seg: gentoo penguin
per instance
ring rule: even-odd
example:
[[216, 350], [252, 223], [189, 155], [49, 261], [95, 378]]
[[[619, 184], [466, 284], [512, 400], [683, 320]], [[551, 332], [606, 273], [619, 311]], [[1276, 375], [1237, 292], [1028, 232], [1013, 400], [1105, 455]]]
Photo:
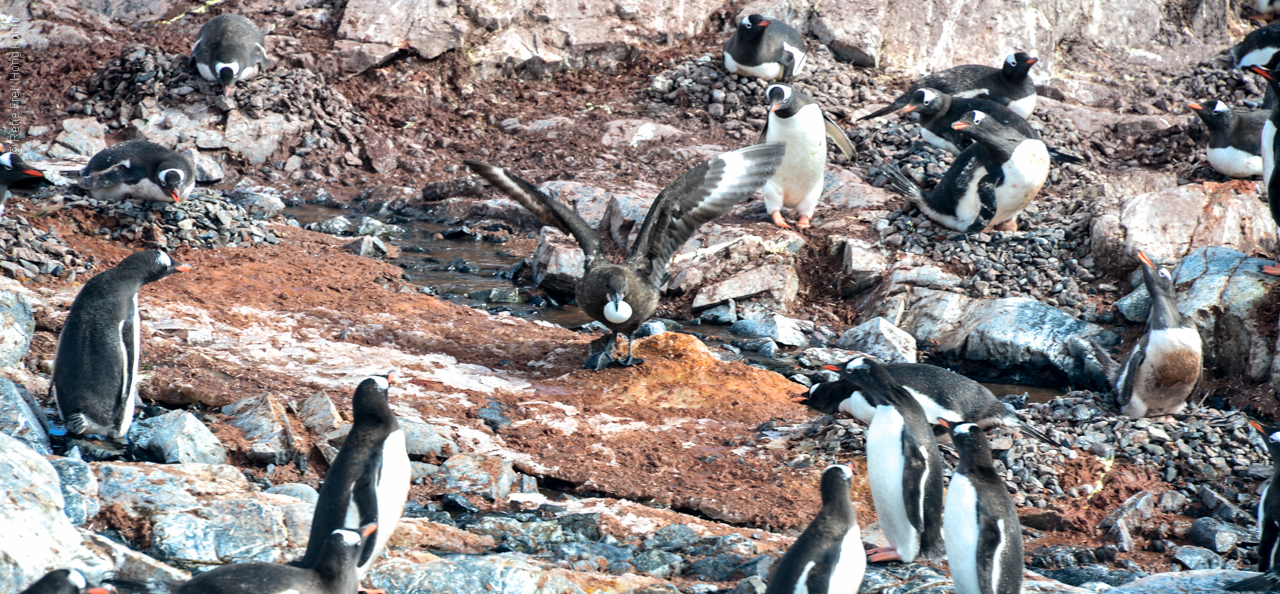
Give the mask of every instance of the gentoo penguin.
[[982, 430], [973, 423], [954, 424], [944, 420], [960, 458], [947, 488], [944, 518], [945, 545], [948, 563], [957, 594], [1016, 594], [1020, 592], [1024, 565], [1022, 534], [1015, 505], [1009, 495], [1003, 478], [995, 470], [990, 449]]
[[[631, 335], [656, 312], [660, 297], [659, 288], [667, 281], [666, 267], [674, 254], [702, 224], [716, 218], [753, 194], [773, 176], [783, 159], [786, 148], [781, 142], [754, 145], [724, 154], [695, 166], [663, 190], [651, 205], [628, 257], [622, 264], [613, 264], [604, 253], [599, 237], [577, 213], [551, 198], [528, 182], [500, 168], [480, 162], [466, 161], [466, 165], [531, 212], [544, 224], [572, 234], [585, 252], [585, 273], [575, 290], [578, 306], [591, 317], [609, 328], [613, 334], [593, 342], [586, 368], [601, 370], [616, 362], [626, 366], [640, 363], [630, 348]], [[616, 361], [608, 354], [618, 332], [628, 336], [628, 357], [623, 361]]]
[[854, 594], [858, 592], [865, 573], [867, 559], [863, 548], [855, 510], [850, 498], [852, 470], [846, 465], [831, 465], [824, 470], [821, 481], [822, 508], [804, 531], [787, 550], [771, 576], [765, 594], [793, 594], [800, 591], [809, 594]]
[[[934, 89], [922, 88], [911, 94], [910, 102], [902, 110], [903, 114], [914, 113], [918, 115], [922, 138], [930, 145], [958, 154], [973, 144], [974, 140], [963, 132], [953, 129], [952, 125], [970, 111], [980, 111], [1013, 129], [1027, 139], [1041, 139], [1039, 133], [1022, 117], [1003, 105], [985, 98], [969, 98], [955, 97]], [[1048, 152], [1054, 162], [1074, 164], [1084, 163], [1082, 158], [1059, 152], [1049, 146]]]
[[772, 105], [766, 123], [759, 136], [757, 143], [784, 143], [789, 149], [774, 175], [763, 187], [764, 203], [776, 226], [789, 228], [781, 212], [783, 206], [799, 211], [798, 229], [807, 229], [822, 192], [827, 155], [826, 138], [830, 137], [846, 156], [853, 157], [853, 147], [841, 128], [825, 114], [811, 98], [787, 85], [775, 84], [766, 89], [766, 96]]
[[340, 528], [352, 530], [370, 524], [378, 524], [377, 533], [366, 541], [357, 559], [358, 578], [363, 579], [378, 556], [382, 553], [402, 514], [410, 486], [411, 472], [404, 434], [388, 402], [388, 391], [391, 377], [374, 376], [364, 379], [358, 386], [352, 399], [353, 421], [352, 426], [320, 489], [306, 553], [297, 565], [301, 567], [314, 567], [323, 555], [324, 536]]
[[943, 553], [942, 526], [942, 459], [924, 410], [920, 405], [890, 374], [883, 364], [864, 357], [859, 365], [839, 373], [853, 384], [877, 410], [867, 431], [867, 458], [876, 462], [868, 465], [868, 478], [880, 526], [891, 546], [866, 551], [872, 562], [899, 560], [909, 563], [916, 558], [940, 559]]
[[224, 565], [200, 574], [172, 590], [173, 594], [286, 594], [290, 592], [301, 594], [350, 594], [358, 591], [359, 583], [356, 568], [356, 561], [376, 526], [368, 525], [359, 530], [336, 529], [326, 536], [317, 537], [313, 530], [312, 542], [320, 540], [319, 552], [313, 567], [307, 568], [274, 563], [250, 562]]
[[802, 71], [806, 58], [804, 43], [799, 33], [789, 25], [779, 20], [770, 20], [758, 14], [751, 14], [741, 20], [734, 34], [723, 46], [725, 68], [732, 74], [786, 82]]
[[[1266, 187], [1269, 209], [1274, 223], [1280, 226], [1280, 176], [1274, 175], [1278, 152], [1280, 152], [1280, 140], [1276, 133], [1280, 126], [1280, 100], [1273, 104], [1268, 119], [1264, 124], [1261, 137], [1261, 150], [1263, 161], [1263, 179]], [[1266, 79], [1271, 92], [1280, 98], [1280, 82], [1274, 71], [1253, 65], [1250, 69]], [[1280, 266], [1263, 266], [1262, 272], [1272, 275], [1280, 275]]]
[[73, 302], [58, 340], [51, 386], [62, 419], [70, 436], [95, 434], [118, 441], [126, 436], [132, 420], [137, 394], [140, 331], [138, 293], [143, 285], [160, 280], [175, 273], [190, 271], [190, 265], [174, 262], [165, 252], [149, 250], [131, 254], [114, 267], [95, 276], [85, 283]]
[[[1055, 448], [1061, 445], [1029, 425], [1025, 424], [984, 386], [974, 380], [940, 367], [926, 364], [899, 363], [884, 365], [890, 376], [904, 388], [922, 407], [938, 442], [945, 443], [950, 440], [949, 432], [937, 423], [940, 418], [956, 423], [963, 422], [975, 423], [985, 430], [998, 426], [1022, 431]], [[796, 401], [826, 414], [846, 413], [867, 424], [871, 423], [876, 410], [854, 384], [842, 378], [835, 381], [816, 384], [810, 388], [808, 395]], [[838, 373], [862, 364], [861, 357], [850, 361], [843, 367], [828, 365], [823, 368]]]
[[1280, 49], [1280, 22], [1253, 30], [1239, 43], [1229, 49], [1237, 69], [1248, 70], [1256, 66], [1272, 70], [1280, 66], [1280, 58], [1277, 54]]
[[191, 58], [201, 76], [206, 80], [221, 83], [226, 96], [232, 96], [235, 82], [251, 79], [259, 73], [259, 66], [267, 60], [263, 34], [249, 19], [237, 14], [223, 14], [208, 21], [201, 29], [191, 51]]
[[157, 144], [144, 140], [130, 140], [107, 148], [93, 156], [81, 172], [77, 184], [90, 192], [91, 197], [101, 200], [121, 200], [133, 198], [157, 202], [177, 202], [189, 196], [195, 184], [195, 166], [187, 156]]
[[0, 217], [4, 214], [8, 196], [8, 188], [13, 185], [35, 180], [45, 180], [42, 172], [29, 165], [17, 154], [10, 152], [0, 153]]
[[1036, 106], [1036, 91], [1034, 83], [1028, 74], [1037, 59], [1021, 51], [1007, 57], [1000, 69], [982, 65], [962, 65], [925, 76], [912, 83], [907, 92], [899, 96], [890, 105], [858, 119], [865, 120], [889, 114], [906, 106], [915, 90], [929, 88], [960, 98], [985, 97], [1008, 107], [1015, 113], [1024, 118], [1028, 118]]
[[1222, 101], [1212, 100], [1201, 103], [1189, 102], [1189, 106], [1204, 123], [1210, 134], [1209, 143], [1206, 153], [1210, 166], [1219, 173], [1236, 178], [1246, 178], [1263, 174], [1263, 160], [1261, 154], [1261, 140], [1263, 128], [1268, 118], [1269, 112], [1262, 110], [1235, 111]]
[[952, 125], [953, 129], [963, 131], [977, 142], [959, 154], [939, 184], [928, 193], [892, 165], [885, 165], [882, 169], [894, 189], [916, 204], [929, 218], [950, 229], [965, 232], [979, 232], [1001, 225], [1016, 228], [1016, 217], [1032, 200], [1047, 180], [1050, 161], [1046, 145], [1040, 140], [1025, 138], [1014, 129], [979, 111], [971, 111]]
[[58, 569], [50, 572], [23, 590], [19, 594], [109, 594], [108, 590], [100, 587], [88, 588], [85, 577], [78, 570], [64, 569]]
[[1123, 414], [1136, 418], [1180, 413], [1185, 408], [1187, 399], [1197, 382], [1201, 372], [1202, 362], [1202, 343], [1194, 322], [1178, 313], [1173, 280], [1168, 270], [1156, 266], [1143, 252], [1138, 252], [1145, 284], [1152, 301], [1148, 317], [1148, 331], [1135, 346], [1122, 367], [1115, 383], [1117, 402]]

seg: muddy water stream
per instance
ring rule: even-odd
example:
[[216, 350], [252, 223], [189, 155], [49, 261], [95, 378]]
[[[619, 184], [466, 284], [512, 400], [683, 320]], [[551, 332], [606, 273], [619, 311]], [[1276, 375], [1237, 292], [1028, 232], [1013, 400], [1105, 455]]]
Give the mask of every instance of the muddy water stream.
[[[472, 298], [474, 293], [496, 289], [512, 289], [511, 270], [528, 255], [511, 253], [501, 244], [467, 240], [436, 239], [451, 226], [421, 221], [396, 222], [407, 232], [392, 242], [402, 253], [390, 262], [403, 268], [409, 281], [432, 293], [468, 306], [491, 311], [507, 311], [516, 316], [544, 321], [569, 328], [575, 328], [591, 322], [590, 318], [574, 305], [553, 303], [537, 298], [526, 301], [522, 293], [520, 303], [487, 302]], [[285, 209], [284, 213], [304, 225], [346, 215], [354, 224], [363, 215], [355, 211], [318, 205], [304, 205]], [[1062, 389], [1011, 384], [984, 383], [996, 396], [1029, 393], [1029, 402], [1046, 402], [1064, 393]], [[702, 325], [686, 325], [681, 331], [710, 340], [713, 350], [722, 351], [718, 343], [729, 345], [743, 338], [730, 334], [728, 326]], [[794, 372], [794, 356], [781, 359], [768, 359], [748, 350], [741, 353], [746, 362], [787, 375]]]

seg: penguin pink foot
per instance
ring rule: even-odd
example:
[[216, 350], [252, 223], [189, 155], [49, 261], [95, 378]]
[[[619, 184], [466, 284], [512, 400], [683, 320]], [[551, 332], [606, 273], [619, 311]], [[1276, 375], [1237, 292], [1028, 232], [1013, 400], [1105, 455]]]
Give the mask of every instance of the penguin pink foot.
[[801, 215], [797, 223], [796, 227], [799, 229], [806, 229], [811, 228], [810, 217], [806, 215]]
[[386, 594], [386, 591], [384, 589], [376, 588], [363, 588], [363, 587], [358, 590], [359, 594]]
[[[789, 229], [792, 227], [785, 221], [780, 211], [774, 211], [772, 214], [772, 219], [774, 224], [779, 227]], [[805, 225], [807, 228], [807, 219]]]
[[1265, 274], [1275, 276], [1280, 276], [1280, 265], [1267, 265], [1262, 267], [1261, 271]]
[[865, 551], [870, 562], [901, 561], [901, 557], [896, 549], [892, 547], [880, 547]]
[[992, 229], [1005, 232], [1013, 232], [1017, 231], [1017, 223], [1016, 219], [1011, 219], [1002, 223], [992, 226]]

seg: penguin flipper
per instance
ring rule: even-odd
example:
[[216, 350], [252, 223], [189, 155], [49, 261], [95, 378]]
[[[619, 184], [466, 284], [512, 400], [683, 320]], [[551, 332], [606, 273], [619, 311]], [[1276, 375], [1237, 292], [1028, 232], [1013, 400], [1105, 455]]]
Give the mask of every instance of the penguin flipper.
[[1061, 152], [1054, 148], [1048, 148], [1048, 152], [1052, 161], [1059, 164], [1081, 164], [1085, 162], [1083, 158], [1073, 155]]
[[766, 117], [765, 122], [761, 129], [756, 141], [755, 144], [764, 144], [766, 141], [766, 137], [768, 126], [768, 117]]
[[846, 157], [853, 158], [855, 154], [854, 148], [843, 129], [824, 112], [823, 113], [826, 134], [837, 146]]
[[[929, 482], [927, 472], [941, 472], [941, 469], [928, 469], [927, 445], [917, 442], [911, 432], [903, 430], [902, 451], [904, 463], [903, 474], [903, 493], [904, 505], [908, 519], [912, 526], [922, 535], [925, 531], [924, 500], [926, 486]], [[907, 480], [907, 477], [918, 477], [918, 480]], [[921, 537], [921, 546], [923, 551], [924, 543]]]
[[[381, 474], [382, 458], [380, 453], [369, 458], [361, 477], [353, 487], [352, 500], [359, 512], [360, 526], [378, 522], [378, 478]], [[372, 536], [367, 538], [357, 564], [359, 566], [365, 566], [375, 551], [377, 538]]]
[[1118, 406], [1122, 407], [1128, 404], [1132, 398], [1135, 379], [1139, 368], [1144, 359], [1149, 335], [1145, 335], [1127, 359], [1118, 378], [1116, 388], [1117, 392], [1116, 401]]
[[88, 173], [81, 171], [81, 177], [75, 183], [84, 189], [91, 190], [105, 188], [123, 183], [127, 185], [135, 184], [146, 178], [146, 172], [132, 167], [130, 162], [125, 160], [99, 172]]
[[1274, 568], [1270, 561], [1275, 555], [1274, 550], [1277, 545], [1277, 539], [1280, 534], [1280, 528], [1275, 523], [1273, 518], [1269, 522], [1267, 518], [1260, 518], [1259, 522], [1262, 527], [1260, 537], [1260, 543], [1258, 547], [1259, 560], [1258, 567], [1259, 572]]
[[967, 227], [966, 232], [982, 232], [986, 230], [997, 213], [997, 202], [995, 190], [996, 175], [987, 175], [979, 182], [978, 191], [980, 203], [979, 212], [974, 221]]
[[1268, 571], [1260, 575], [1233, 583], [1222, 588], [1227, 591], [1254, 592], [1259, 591], [1266, 592], [1275, 591], [1280, 589], [1280, 573], [1273, 571]]

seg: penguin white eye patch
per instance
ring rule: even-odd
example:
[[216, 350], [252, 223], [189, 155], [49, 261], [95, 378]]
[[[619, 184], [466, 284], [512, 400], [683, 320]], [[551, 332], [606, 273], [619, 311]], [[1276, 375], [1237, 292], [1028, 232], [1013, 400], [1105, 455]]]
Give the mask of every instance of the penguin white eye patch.
[[1162, 277], [1166, 279], [1172, 280], [1171, 275], [1167, 269], [1165, 269], [1161, 268], [1158, 272], [1158, 274]]
[[353, 547], [359, 545], [362, 539], [361, 535], [353, 531], [344, 529], [335, 530], [336, 533], [340, 533], [344, 544]]
[[1016, 66], [1017, 62], [1016, 54], [1010, 54], [1006, 59], [1006, 63], [1011, 66]]
[[929, 103], [935, 100], [937, 96], [935, 93], [928, 89], [923, 89], [922, 91], [923, 103]]
[[847, 465], [833, 465], [829, 466], [827, 470], [829, 470], [832, 468], [838, 468], [846, 480], [850, 480], [854, 477], [852, 471]]
[[973, 111], [973, 124], [980, 124], [987, 117], [985, 113], [980, 111]]
[[750, 16], [748, 15], [749, 16], [744, 16], [741, 22], [742, 25], [748, 27], [748, 28], [752, 26], [750, 20]]
[[1277, 432], [1270, 435], [1269, 438], [1272, 442], [1275, 442], [1280, 443], [1280, 432]]
[[170, 257], [164, 252], [159, 252], [156, 258], [158, 264], [167, 268], [172, 265], [172, 261]]
[[1215, 105], [1213, 111], [1215, 113], [1219, 113], [1227, 111], [1228, 108], [1226, 104], [1220, 101], [1214, 101]]
[[176, 173], [179, 177], [180, 183], [185, 182], [185, 173], [180, 169], [167, 169], [159, 173], [159, 178], [162, 180], [166, 178], [169, 173]]
[[10, 169], [13, 167], [11, 157], [12, 159], [12, 153], [5, 153], [2, 155], [0, 155], [0, 161], [4, 166], [5, 168]]
[[968, 434], [972, 428], [976, 428], [976, 425], [972, 423], [962, 423], [954, 428], [953, 431], [959, 434]]

